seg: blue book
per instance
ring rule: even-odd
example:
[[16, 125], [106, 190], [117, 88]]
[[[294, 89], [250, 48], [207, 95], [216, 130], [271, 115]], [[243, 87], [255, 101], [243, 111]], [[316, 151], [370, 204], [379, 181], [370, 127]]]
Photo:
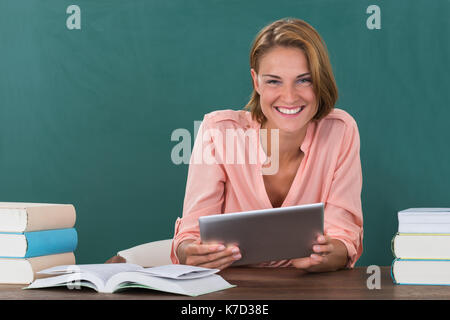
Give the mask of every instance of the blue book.
[[64, 229], [59, 229], [39, 231], [16, 233], [0, 232], [0, 258], [29, 258], [68, 252], [72, 252], [76, 249], [78, 240], [77, 233], [75, 228], [66, 228]]

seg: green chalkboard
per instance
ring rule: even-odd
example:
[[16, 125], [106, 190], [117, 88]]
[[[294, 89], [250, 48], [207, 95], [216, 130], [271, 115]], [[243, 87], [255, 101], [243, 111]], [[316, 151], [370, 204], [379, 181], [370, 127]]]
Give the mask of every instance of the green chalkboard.
[[76, 253], [78, 263], [101, 263], [118, 251], [141, 243], [173, 237], [174, 220], [181, 215], [188, 165], [173, 163], [170, 152], [179, 141], [172, 141], [171, 136], [175, 129], [185, 129], [194, 134], [194, 122], [210, 111], [227, 108], [241, 109], [248, 101], [251, 90], [248, 56], [251, 43], [257, 32], [268, 23], [287, 16], [304, 19], [317, 29], [327, 43], [340, 94], [337, 106], [349, 112], [358, 123], [361, 139], [361, 157], [363, 169], [364, 252], [357, 265], [388, 265], [393, 260], [389, 242], [397, 229], [397, 210], [420, 206], [450, 207], [450, 149], [449, 145], [450, 93], [449, 87], [450, 53], [450, 0], [333, 1], [312, 1], [162, 0], [30, 0], [26, 1], [2, 0], [0, 4], [0, 201], [71, 203], [76, 206], [79, 243]]

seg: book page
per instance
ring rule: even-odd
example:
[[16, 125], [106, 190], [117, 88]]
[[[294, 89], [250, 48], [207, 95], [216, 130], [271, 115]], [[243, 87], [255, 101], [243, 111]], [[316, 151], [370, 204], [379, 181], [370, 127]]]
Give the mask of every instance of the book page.
[[187, 265], [171, 264], [173, 265], [169, 265], [147, 268], [138, 271], [144, 273], [154, 276], [173, 279], [193, 279], [205, 277], [218, 272], [220, 269], [212, 269], [206, 268]]
[[85, 274], [89, 274], [94, 276], [100, 279], [104, 284], [113, 275], [121, 272], [134, 271], [138, 271], [144, 268], [137, 265], [126, 263], [113, 263], [109, 264], [87, 264], [73, 265], [57, 266], [40, 271], [39, 274], [47, 274], [56, 275], [78, 273]]
[[94, 275], [87, 273], [71, 273], [67, 274], [63, 274], [52, 277], [46, 278], [37, 279], [31, 283], [28, 287], [22, 289], [33, 289], [62, 286], [66, 286], [69, 290], [70, 289], [78, 288], [80, 286], [84, 286], [92, 288], [100, 292], [104, 290], [105, 283], [100, 279]]
[[10, 209], [8, 208], [17, 209], [24, 209], [30, 207], [49, 206], [53, 206], [57, 205], [58, 206], [62, 204], [58, 204], [40, 203], [36, 203], [16, 202], [0, 202], [0, 208], [5, 208]]
[[450, 213], [450, 208], [410, 208], [405, 210], [400, 211], [398, 212], [402, 214], [413, 213], [426, 213], [443, 212]]
[[141, 272], [126, 272], [112, 276], [106, 285], [104, 292], [115, 292], [130, 288], [142, 288], [155, 290], [172, 293], [192, 296], [196, 296], [208, 293], [235, 287], [236, 286], [229, 283], [220, 276], [215, 274], [200, 278], [194, 279], [188, 279], [180, 280], [170, 279], [163, 277], [157, 277]]

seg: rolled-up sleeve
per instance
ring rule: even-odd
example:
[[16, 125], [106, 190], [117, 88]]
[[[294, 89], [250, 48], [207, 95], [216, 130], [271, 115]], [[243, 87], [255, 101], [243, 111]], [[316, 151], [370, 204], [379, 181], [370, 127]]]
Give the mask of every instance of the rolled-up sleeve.
[[337, 160], [336, 169], [334, 173], [329, 194], [325, 205], [324, 226], [324, 233], [332, 238], [342, 241], [346, 247], [348, 252], [348, 259], [347, 268], [353, 268], [356, 262], [362, 254], [363, 228], [363, 218], [361, 201], [362, 181], [362, 173], [360, 157], [360, 138], [356, 122], [352, 121], [346, 125], [344, 135]]
[[198, 221], [199, 217], [212, 214], [222, 213], [224, 198], [224, 192], [226, 177], [223, 166], [216, 155], [215, 136], [221, 133], [210, 127], [209, 122], [210, 120], [206, 115], [200, 127], [195, 141], [190, 160], [184, 201], [182, 218], [178, 218], [175, 224], [175, 228], [171, 251], [171, 259], [174, 264], [180, 263], [176, 254], [179, 243], [189, 239], [195, 240], [200, 238], [199, 225]]

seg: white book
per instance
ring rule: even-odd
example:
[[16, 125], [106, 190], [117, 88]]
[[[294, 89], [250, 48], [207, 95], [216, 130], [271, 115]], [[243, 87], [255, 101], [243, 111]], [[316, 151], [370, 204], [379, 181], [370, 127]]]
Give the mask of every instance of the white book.
[[24, 289], [33, 289], [60, 286], [65, 286], [70, 289], [74, 289], [82, 287], [88, 287], [103, 293], [114, 293], [129, 288], [143, 288], [184, 295], [195, 296], [235, 287], [226, 281], [220, 276], [216, 274], [219, 270], [185, 265], [170, 265], [148, 268], [144, 268], [138, 265], [127, 263], [115, 263], [111, 264], [92, 264], [59, 266], [40, 271], [40, 273], [56, 276], [36, 280]]
[[0, 284], [29, 284], [34, 280], [45, 275], [37, 273], [40, 271], [55, 266], [72, 264], [76, 263], [75, 256], [72, 252], [58, 254], [41, 256], [30, 258], [0, 258]]
[[394, 283], [398, 284], [421, 285], [450, 285], [450, 260], [424, 260], [402, 259], [397, 259], [393, 261], [392, 270], [392, 276]]
[[15, 202], [0, 202], [0, 232], [26, 232], [44, 230], [70, 228], [74, 227], [76, 219], [76, 212], [74, 206], [70, 204], [29, 203]]
[[395, 257], [402, 259], [450, 259], [450, 234], [439, 234], [423, 233], [419, 234], [415, 233], [409, 234], [399, 233], [394, 236], [392, 243], [392, 250]]
[[398, 231], [400, 233], [450, 233], [450, 208], [412, 208], [404, 210], [398, 212], [398, 220], [399, 224]]

